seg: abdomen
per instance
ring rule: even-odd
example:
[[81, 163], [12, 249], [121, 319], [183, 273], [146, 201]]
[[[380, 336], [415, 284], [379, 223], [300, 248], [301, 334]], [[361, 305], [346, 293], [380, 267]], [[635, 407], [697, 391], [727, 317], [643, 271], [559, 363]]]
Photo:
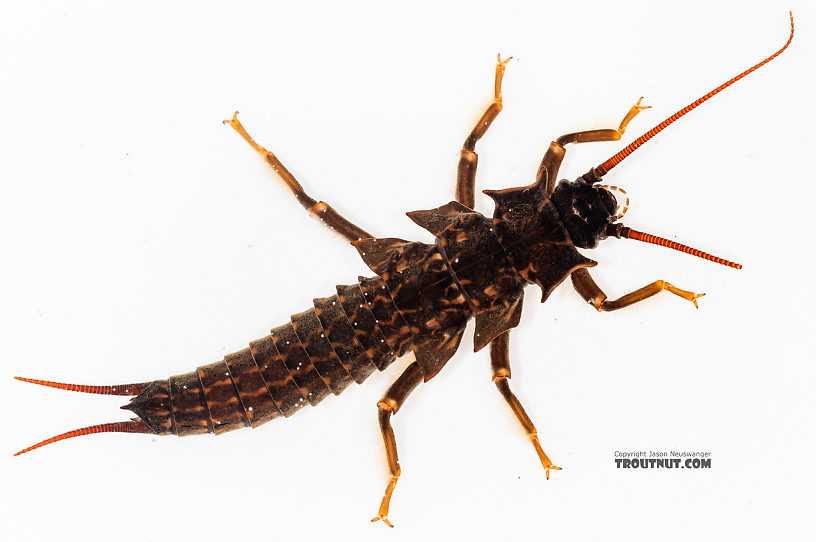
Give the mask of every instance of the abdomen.
[[224, 360], [200, 367], [191, 372], [152, 382], [124, 408], [131, 410], [156, 433], [182, 436], [207, 433], [218, 434], [243, 427], [256, 427], [279, 416], [288, 417], [307, 405], [315, 406], [330, 394], [339, 395], [353, 382], [361, 383], [375, 370], [383, 370], [411, 348], [412, 335], [380, 277], [360, 280], [358, 284], [337, 286], [335, 295], [315, 299], [312, 307], [291, 317], [290, 321], [271, 330], [270, 335], [251, 342], [249, 347], [226, 356]]

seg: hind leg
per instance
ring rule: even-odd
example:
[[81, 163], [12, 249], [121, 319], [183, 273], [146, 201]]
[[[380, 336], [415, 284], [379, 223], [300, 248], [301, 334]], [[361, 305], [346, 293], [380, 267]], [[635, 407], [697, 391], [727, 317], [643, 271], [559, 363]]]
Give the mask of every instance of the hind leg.
[[232, 119], [223, 121], [224, 124], [228, 124], [246, 140], [258, 153], [262, 155], [293, 193], [298, 202], [312, 214], [350, 241], [355, 241], [373, 236], [341, 215], [328, 204], [322, 201], [317, 201], [310, 197], [296, 179], [271, 151], [269, 151], [260, 145], [250, 136], [237, 117], [238, 112], [235, 112]]

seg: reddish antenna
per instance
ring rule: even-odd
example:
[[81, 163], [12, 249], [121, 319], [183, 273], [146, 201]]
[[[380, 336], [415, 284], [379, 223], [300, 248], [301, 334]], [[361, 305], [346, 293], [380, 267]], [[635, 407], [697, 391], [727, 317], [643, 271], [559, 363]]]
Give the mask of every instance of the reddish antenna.
[[691, 247], [664, 238], [641, 232], [632, 229], [624, 226], [620, 230], [620, 237], [632, 239], [657, 245], [666, 247], [708, 260], [723, 265], [737, 269], [741, 269], [743, 265], [720, 258]]
[[639, 147], [665, 128], [678, 119], [710, 98], [747, 75], [761, 67], [775, 58], [783, 52], [788, 47], [792, 40], [794, 35], [794, 23], [792, 14], [789, 10], [790, 20], [790, 35], [786, 43], [776, 52], [747, 70], [734, 77], [675, 113], [642, 135], [633, 142], [599, 166], [595, 170], [600, 177], [604, 175]]

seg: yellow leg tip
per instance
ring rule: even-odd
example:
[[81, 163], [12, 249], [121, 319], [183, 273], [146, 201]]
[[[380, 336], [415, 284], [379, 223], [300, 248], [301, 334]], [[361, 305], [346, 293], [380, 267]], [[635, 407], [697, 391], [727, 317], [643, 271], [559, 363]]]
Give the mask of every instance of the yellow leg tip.
[[546, 479], [549, 480], [550, 474], [550, 470], [562, 470], [562, 468], [554, 465], [550, 465], [549, 467], [545, 467], [546, 471]]
[[663, 281], [663, 289], [675, 294], [682, 298], [692, 302], [696, 308], [699, 308], [697, 301], [696, 302], [697, 298], [701, 297], [705, 295], [705, 293], [698, 294], [693, 292], [683, 290], [667, 282]]
[[641, 111], [645, 109], [651, 108], [651, 106], [641, 106], [641, 103], [644, 97], [642, 95], [637, 102], [635, 106], [638, 110], [639, 111]]
[[538, 439], [537, 434], [530, 434], [529, 437], [541, 462], [542, 465], [546, 472], [546, 479], [549, 480], [550, 470], [562, 470], [561, 468], [554, 465], [546, 454], [541, 447]]
[[372, 523], [377, 521], [382, 520], [384, 524], [385, 524], [389, 527], [393, 529], [394, 525], [390, 523], [387, 517], [388, 516], [381, 517], [383, 516], [377, 516], [371, 520]]
[[371, 522], [375, 522], [379, 520], [382, 520], [384, 524], [392, 528], [395, 527], [389, 522], [388, 517], [390, 500], [397, 482], [399, 474], [392, 476], [392, 477], [387, 486], [377, 516], [372, 518]]
[[238, 117], [238, 111], [235, 111], [233, 115], [232, 119], [223, 120], [221, 124], [228, 124], [232, 126], [233, 124], [238, 122], [237, 115]]

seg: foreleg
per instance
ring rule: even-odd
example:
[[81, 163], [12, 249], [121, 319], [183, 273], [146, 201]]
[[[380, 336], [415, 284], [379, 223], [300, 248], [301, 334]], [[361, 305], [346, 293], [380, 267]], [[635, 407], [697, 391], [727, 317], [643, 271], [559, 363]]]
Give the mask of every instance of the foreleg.
[[642, 97], [626, 114], [617, 129], [601, 129], [584, 131], [567, 134], [560, 137], [555, 141], [551, 143], [543, 158], [538, 170], [536, 181], [541, 182], [542, 178], [547, 174], [547, 194], [552, 194], [557, 180], [557, 173], [566, 152], [565, 145], [572, 143], [579, 143], [609, 141], [616, 141], [620, 139], [630, 121], [639, 113], [650, 106], [641, 106]]
[[698, 308], [696, 299], [705, 295], [683, 290], [663, 280], [658, 280], [614, 300], [608, 300], [606, 295], [595, 282], [589, 273], [584, 267], [571, 273], [572, 283], [577, 292], [589, 303], [599, 311], [613, 311], [626, 307], [650, 297], [664, 290], [668, 291], [690, 301]]

